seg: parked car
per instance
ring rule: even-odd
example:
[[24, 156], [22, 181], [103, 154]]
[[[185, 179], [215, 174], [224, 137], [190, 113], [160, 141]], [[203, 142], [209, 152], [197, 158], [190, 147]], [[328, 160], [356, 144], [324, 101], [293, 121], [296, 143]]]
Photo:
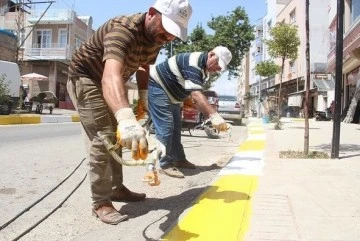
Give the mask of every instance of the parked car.
[[203, 93], [208, 99], [209, 104], [213, 106], [215, 109], [216, 110], [218, 109], [219, 105], [218, 100], [219, 102], [218, 94], [214, 91], [210, 90], [206, 90], [204, 91], [203, 92]]
[[219, 102], [218, 100], [219, 105], [218, 112], [222, 118], [223, 117], [226, 120], [230, 120], [239, 125], [242, 123], [243, 111], [240, 104], [237, 100], [236, 96], [220, 95], [219, 98]]

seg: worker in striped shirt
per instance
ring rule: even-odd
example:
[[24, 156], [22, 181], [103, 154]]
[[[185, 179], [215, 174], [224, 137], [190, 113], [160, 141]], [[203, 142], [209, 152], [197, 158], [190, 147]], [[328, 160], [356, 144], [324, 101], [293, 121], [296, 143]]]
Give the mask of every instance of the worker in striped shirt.
[[181, 142], [181, 105], [183, 100], [190, 95], [194, 102], [201, 112], [210, 117], [212, 125], [219, 131], [223, 131], [227, 130], [227, 125], [225, 121], [208, 102], [207, 98], [202, 93], [202, 87], [208, 78], [209, 74], [221, 72], [225, 71], [227, 66], [232, 58], [231, 52], [225, 46], [218, 46], [212, 50], [207, 52], [181, 53], [170, 58], [161, 63], [151, 67], [150, 72], [150, 77], [148, 89], [148, 107], [150, 116], [154, 124], [155, 129], [156, 139], [164, 145], [165, 149], [166, 155], [159, 160], [160, 172], [169, 176], [179, 178], [184, 178], [183, 174], [176, 167], [194, 169], [195, 165], [187, 160]]
[[112, 201], [122, 202], [127, 201], [140, 201], [145, 198], [146, 194], [132, 192], [123, 185], [122, 165], [113, 159], [97, 135], [98, 131], [109, 133], [117, 133], [118, 142], [125, 148], [131, 149], [136, 158], [146, 159], [148, 151], [148, 145], [143, 128], [138, 123], [128, 101], [125, 84], [136, 71], [139, 90], [148, 87], [149, 65], [154, 64], [161, 47], [177, 37], [186, 42], [188, 21], [193, 11], [188, 0], [158, 0], [149, 8], [148, 12], [116, 17], [109, 20], [97, 29], [92, 36], [77, 49], [72, 58], [69, 68], [69, 78], [67, 84], [67, 90], [72, 101], [79, 114], [84, 133], [84, 138], [90, 166], [89, 175], [91, 190], [93, 214], [106, 224], [116, 224], [127, 219], [127, 215], [121, 214], [114, 208]]

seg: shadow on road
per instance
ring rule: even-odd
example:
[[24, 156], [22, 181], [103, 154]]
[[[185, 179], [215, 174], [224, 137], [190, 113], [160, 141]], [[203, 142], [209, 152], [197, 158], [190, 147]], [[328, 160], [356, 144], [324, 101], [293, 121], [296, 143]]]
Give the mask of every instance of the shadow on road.
[[[179, 220], [179, 217], [183, 211], [192, 205], [196, 198], [200, 196], [196, 203], [201, 203], [203, 199], [222, 200], [226, 203], [230, 203], [241, 200], [249, 200], [250, 196], [245, 193], [233, 191], [218, 191], [218, 186], [209, 186], [211, 187], [196, 188], [190, 189], [180, 194], [163, 198], [148, 198], [144, 200], [140, 206], [138, 203], [128, 203], [122, 206], [118, 212], [129, 215], [129, 218], [135, 218], [146, 214], [150, 211], [162, 209], [170, 212], [168, 214], [161, 217], [154, 222], [149, 224], [143, 231], [143, 237], [148, 241], [155, 241], [155, 239], [146, 236], [146, 229], [150, 228], [153, 225], [158, 225], [155, 223], [161, 222], [159, 228], [166, 234], [174, 224], [174, 231], [184, 233], [180, 236], [185, 240], [197, 237], [199, 235], [195, 233], [190, 233], [184, 230], [181, 230], [179, 226], [176, 226]], [[203, 196], [199, 195], [207, 190], [211, 191], [211, 195]]]

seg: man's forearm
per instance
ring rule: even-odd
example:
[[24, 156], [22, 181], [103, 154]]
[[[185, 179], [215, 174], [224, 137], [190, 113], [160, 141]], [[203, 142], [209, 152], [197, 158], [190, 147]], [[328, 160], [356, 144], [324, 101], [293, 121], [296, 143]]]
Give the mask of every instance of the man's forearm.
[[208, 116], [211, 114], [215, 113], [217, 111], [212, 107], [214, 106], [210, 105], [205, 95], [199, 91], [193, 91], [191, 95], [197, 108], [206, 116]]
[[126, 108], [130, 107], [128, 100], [127, 93], [125, 85], [125, 83], [121, 77], [115, 76], [108, 76], [102, 80], [102, 89], [104, 98], [109, 107], [114, 114], [117, 111], [122, 108]]

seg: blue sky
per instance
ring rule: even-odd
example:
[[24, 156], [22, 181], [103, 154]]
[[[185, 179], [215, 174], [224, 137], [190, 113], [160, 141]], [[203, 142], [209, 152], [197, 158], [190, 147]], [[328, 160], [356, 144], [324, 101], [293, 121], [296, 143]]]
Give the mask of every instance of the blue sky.
[[[134, 0], [130, 1], [108, 0], [97, 1], [83, 0], [57, 0], [57, 2], [53, 4], [52, 9], [59, 8], [74, 8], [78, 15], [89, 15], [93, 17], [93, 24], [94, 30], [110, 18], [118, 15], [129, 14], [139, 12], [146, 12], [151, 5], [156, 1], [154, 0]], [[211, 31], [207, 26], [207, 22], [210, 21], [212, 16], [226, 15], [239, 6], [243, 7], [247, 13], [252, 24], [258, 24], [260, 18], [264, 17], [266, 13], [266, 9], [265, 0], [222, 0], [218, 1], [214, 0], [189, 0], [193, 8], [193, 13], [189, 25], [189, 35], [197, 24], [201, 24], [205, 29], [207, 31]], [[222, 94], [235, 94], [234, 81], [229, 81], [225, 75], [215, 83], [214, 89]], [[46, 8], [48, 4], [40, 4], [35, 7], [38, 8]]]

